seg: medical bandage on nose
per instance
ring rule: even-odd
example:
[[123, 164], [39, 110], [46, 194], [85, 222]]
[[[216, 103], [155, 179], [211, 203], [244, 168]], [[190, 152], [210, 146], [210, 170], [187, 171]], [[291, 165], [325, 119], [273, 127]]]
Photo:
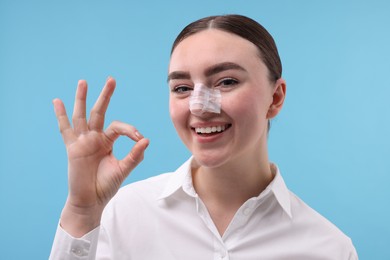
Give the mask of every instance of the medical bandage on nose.
[[220, 89], [210, 88], [202, 84], [195, 84], [194, 89], [191, 94], [189, 101], [189, 105], [191, 113], [198, 116], [206, 112], [215, 113], [220, 113], [221, 107], [221, 94], [219, 90]]

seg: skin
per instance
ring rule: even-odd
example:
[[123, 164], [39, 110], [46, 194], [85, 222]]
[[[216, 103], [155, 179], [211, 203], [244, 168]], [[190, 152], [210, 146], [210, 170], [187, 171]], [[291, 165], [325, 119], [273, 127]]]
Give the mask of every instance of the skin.
[[[259, 57], [257, 47], [250, 42], [238, 36], [216, 29], [208, 29], [193, 35], [183, 40], [172, 53], [168, 78], [171, 91], [170, 98], [170, 114], [174, 125], [179, 135], [184, 143], [192, 153], [198, 165], [193, 171], [192, 175], [195, 189], [205, 204], [217, 228], [222, 235], [239, 207], [251, 197], [258, 196], [273, 179], [268, 157], [267, 146], [267, 121], [278, 114], [282, 107], [284, 101], [286, 89], [285, 81], [281, 79], [275, 82], [270, 82], [268, 76], [268, 70]], [[222, 94], [221, 109], [221, 114], [208, 113], [198, 116], [191, 114], [188, 108], [188, 101], [190, 93], [195, 83], [202, 83], [210, 87], [219, 88]], [[208, 127], [222, 125], [229, 127], [223, 133], [205, 137], [194, 132], [195, 127]]]
[[[59, 99], [54, 99], [53, 103], [60, 130], [66, 147], [68, 159], [68, 168], [69, 190], [67, 199], [61, 215], [61, 226], [70, 234], [75, 237], [81, 237], [99, 225], [102, 212], [107, 203], [115, 194], [124, 180], [135, 167], [142, 161], [144, 152], [149, 143], [133, 126], [120, 122], [113, 122], [104, 132], [104, 116], [116, 84], [114, 78], [108, 78], [104, 87], [91, 112], [89, 120], [86, 119], [86, 106], [87, 84], [85, 80], [79, 80], [77, 88], [72, 119], [73, 127], [70, 123], [63, 102]], [[126, 136], [137, 142], [127, 156], [121, 160], [116, 159], [112, 153], [113, 145], [118, 136]]]
[[[194, 156], [197, 165], [192, 172], [194, 187], [208, 209], [217, 228], [222, 235], [239, 207], [248, 199], [259, 194], [270, 182], [273, 177], [267, 155], [267, 120], [276, 116], [282, 107], [285, 95], [286, 87], [283, 78], [273, 83], [267, 80], [268, 70], [258, 56], [258, 51], [253, 44], [237, 36], [211, 28], [191, 36], [182, 41], [173, 52], [169, 68], [170, 102], [170, 112], [172, 120], [180, 137]], [[60, 130], [67, 150], [68, 162], [69, 193], [61, 215], [61, 226], [72, 236], [81, 237], [99, 225], [104, 207], [116, 193], [124, 180], [142, 160], [149, 141], [140, 134], [133, 125], [115, 121], [104, 131], [104, 116], [115, 88], [115, 80], [109, 77], [91, 112], [89, 119], [86, 118], [86, 106], [87, 84], [85, 80], [79, 80], [77, 88], [71, 125], [63, 103], [60, 99], [54, 99], [53, 103]], [[189, 110], [188, 100], [191, 88], [198, 82], [221, 89], [222, 95], [222, 112], [218, 114], [207, 113], [200, 116], [193, 116]], [[113, 143], [120, 136], [126, 136], [136, 142], [127, 156], [120, 161], [112, 155]], [[226, 125], [227, 129], [223, 133], [206, 137], [195, 134], [193, 127]]]

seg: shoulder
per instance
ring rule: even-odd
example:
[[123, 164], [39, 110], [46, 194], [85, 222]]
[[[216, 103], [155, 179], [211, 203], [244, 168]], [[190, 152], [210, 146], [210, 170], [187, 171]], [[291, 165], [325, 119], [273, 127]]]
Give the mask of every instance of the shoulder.
[[295, 228], [303, 236], [305, 236], [307, 242], [310, 243], [313, 248], [321, 248], [321, 251], [334, 250], [333, 252], [340, 252], [340, 254], [347, 255], [356, 254], [355, 249], [350, 238], [345, 234], [334, 224], [318, 212], [308, 205], [296, 195], [290, 191], [291, 206], [292, 214], [292, 221]]
[[173, 173], [164, 173], [159, 175], [143, 180], [128, 184], [122, 187], [106, 206], [103, 212], [102, 223], [107, 229], [116, 223], [135, 222], [141, 222], [146, 216], [150, 216], [155, 214], [159, 207], [159, 197], [169, 181]]
[[111, 200], [105, 209], [105, 212], [125, 212], [131, 210], [148, 211], [155, 210], [164, 195], [173, 193], [181, 187], [189, 172], [192, 159], [191, 157], [177, 169], [175, 171], [163, 173], [155, 176], [123, 186]]
[[112, 202], [119, 202], [124, 200], [129, 202], [129, 198], [134, 196], [139, 199], [141, 198], [151, 200], [157, 200], [160, 195], [168, 184], [174, 172], [166, 172], [168, 173], [163, 173], [143, 180], [128, 184], [122, 187], [114, 197]]

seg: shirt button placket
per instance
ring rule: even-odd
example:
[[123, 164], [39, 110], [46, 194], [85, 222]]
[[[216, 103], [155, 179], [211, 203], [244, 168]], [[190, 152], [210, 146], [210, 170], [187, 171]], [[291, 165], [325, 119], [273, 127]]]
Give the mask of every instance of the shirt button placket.
[[71, 252], [75, 255], [79, 257], [85, 256], [86, 255], [83, 249], [79, 247], [75, 247], [71, 249]]
[[222, 248], [220, 254], [220, 259], [223, 260], [228, 260], [229, 259], [228, 254], [226, 250]]
[[229, 256], [228, 251], [223, 244], [224, 243], [220, 244], [215, 248], [214, 260], [215, 259], [216, 260], [229, 260]]

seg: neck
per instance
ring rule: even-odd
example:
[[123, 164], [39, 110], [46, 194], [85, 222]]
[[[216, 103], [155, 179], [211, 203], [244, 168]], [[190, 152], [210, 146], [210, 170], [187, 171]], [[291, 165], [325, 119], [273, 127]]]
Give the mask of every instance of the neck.
[[223, 165], [214, 168], [210, 168], [202, 166], [193, 170], [193, 179], [194, 187], [200, 197], [205, 203], [210, 202], [214, 204], [229, 207], [240, 207], [244, 202], [252, 197], [258, 196], [268, 185], [272, 181], [273, 177], [267, 155], [263, 156], [263, 160], [261, 156], [247, 156], [244, 158], [238, 158]]
[[268, 185], [272, 181], [273, 176], [267, 156], [263, 157], [263, 160], [259, 159], [260, 157], [253, 156], [250, 158], [236, 158], [235, 163], [231, 161], [227, 164], [213, 168], [209, 168], [202, 166], [193, 170], [192, 175], [194, 188], [205, 205], [220, 235], [222, 236], [239, 208], [250, 198], [258, 196]]

